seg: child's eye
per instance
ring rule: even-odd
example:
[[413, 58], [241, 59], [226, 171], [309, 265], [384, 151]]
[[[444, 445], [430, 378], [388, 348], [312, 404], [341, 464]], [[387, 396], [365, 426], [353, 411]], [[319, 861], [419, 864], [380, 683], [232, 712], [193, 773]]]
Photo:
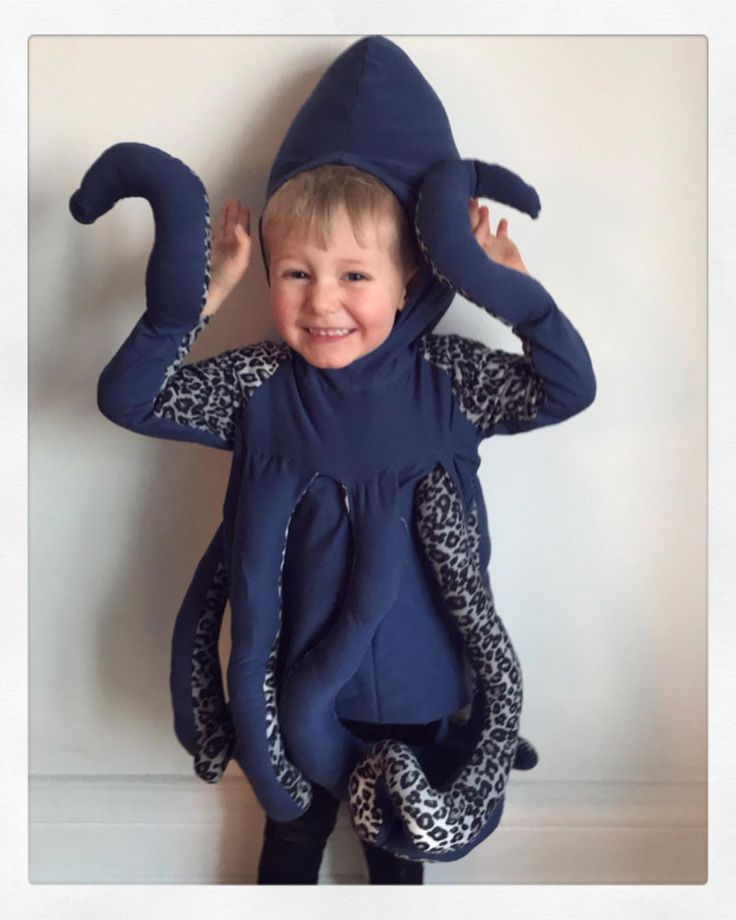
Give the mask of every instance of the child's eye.
[[285, 272], [285, 277], [292, 278], [299, 280], [307, 277], [307, 273], [301, 270], [289, 270]]
[[350, 281], [356, 281], [367, 280], [366, 276], [359, 272], [347, 272], [347, 276]]

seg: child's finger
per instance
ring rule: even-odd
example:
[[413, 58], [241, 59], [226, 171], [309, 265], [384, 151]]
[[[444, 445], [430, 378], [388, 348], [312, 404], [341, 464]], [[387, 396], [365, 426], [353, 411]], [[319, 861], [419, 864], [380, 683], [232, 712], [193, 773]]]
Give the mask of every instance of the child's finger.
[[224, 235], [226, 224], [226, 206], [223, 206], [220, 211], [219, 218], [216, 225], [216, 237], [221, 239]]
[[484, 248], [488, 242], [491, 236], [489, 230], [486, 226], [481, 224], [478, 230], [475, 234], [476, 241]]
[[493, 235], [490, 223], [490, 216], [489, 207], [483, 206], [480, 210], [481, 220], [484, 226], [484, 230], [488, 239], [490, 237]]
[[235, 225], [238, 219], [240, 205], [237, 199], [231, 199], [227, 205], [227, 229], [229, 233], [232, 233]]
[[484, 231], [483, 224], [483, 209], [481, 208], [477, 199], [471, 199], [472, 204], [471, 207], [471, 225], [473, 233], [478, 240], [481, 234], [482, 235]]
[[224, 239], [232, 235], [235, 224], [238, 218], [240, 204], [238, 200], [234, 198], [226, 201], [222, 209], [221, 235]]
[[220, 214], [219, 233], [221, 239], [226, 239], [228, 234], [231, 230], [231, 212], [232, 200], [229, 200], [222, 206]]
[[479, 208], [478, 200], [474, 198], [470, 198], [470, 219], [472, 231], [475, 235], [482, 225], [482, 214]]
[[238, 223], [234, 225], [234, 234], [237, 240], [240, 244], [246, 243], [250, 238], [246, 230], [242, 224]]

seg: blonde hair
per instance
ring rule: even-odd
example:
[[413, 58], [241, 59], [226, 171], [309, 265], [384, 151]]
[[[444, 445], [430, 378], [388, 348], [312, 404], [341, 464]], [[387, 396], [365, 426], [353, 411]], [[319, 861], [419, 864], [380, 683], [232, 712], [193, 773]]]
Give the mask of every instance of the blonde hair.
[[319, 248], [326, 249], [331, 235], [331, 219], [337, 208], [345, 207], [357, 241], [361, 245], [365, 244], [361, 235], [367, 221], [387, 217], [392, 223], [395, 230], [391, 246], [396, 263], [406, 274], [407, 278], [412, 275], [418, 264], [418, 248], [405, 211], [398, 199], [385, 184], [372, 175], [349, 165], [326, 164], [298, 174], [281, 185], [268, 201], [263, 213], [262, 224], [265, 246], [267, 233], [274, 229], [286, 232], [298, 227], [314, 238]]

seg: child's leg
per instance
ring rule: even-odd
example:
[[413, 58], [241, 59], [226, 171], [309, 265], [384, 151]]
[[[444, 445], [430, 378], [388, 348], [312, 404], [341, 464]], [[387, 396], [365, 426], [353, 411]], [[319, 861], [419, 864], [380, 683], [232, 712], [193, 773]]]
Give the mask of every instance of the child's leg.
[[382, 849], [361, 841], [368, 868], [370, 884], [412, 884], [419, 885], [423, 884], [423, 862], [407, 860], [393, 855]]
[[290, 822], [277, 822], [267, 817], [258, 869], [258, 884], [317, 884], [320, 865], [327, 840], [335, 824], [340, 802], [323, 788], [313, 783], [313, 797], [309, 808], [302, 816]]

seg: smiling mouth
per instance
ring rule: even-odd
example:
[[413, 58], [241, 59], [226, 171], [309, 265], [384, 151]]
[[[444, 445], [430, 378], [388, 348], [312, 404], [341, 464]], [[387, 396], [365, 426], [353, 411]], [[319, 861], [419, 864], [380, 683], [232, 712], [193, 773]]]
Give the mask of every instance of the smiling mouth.
[[324, 340], [337, 340], [345, 338], [357, 330], [348, 328], [329, 328], [307, 327], [305, 329], [312, 338]]

